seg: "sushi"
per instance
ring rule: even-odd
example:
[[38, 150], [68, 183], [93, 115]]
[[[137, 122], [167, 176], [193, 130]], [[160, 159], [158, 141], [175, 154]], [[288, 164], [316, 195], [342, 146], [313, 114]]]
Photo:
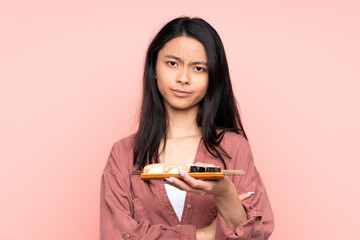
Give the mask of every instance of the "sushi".
[[206, 172], [206, 168], [202, 166], [192, 165], [194, 166], [190, 166], [190, 173], [191, 173]]
[[206, 170], [206, 172], [221, 172], [221, 168], [219, 167], [207, 167]]

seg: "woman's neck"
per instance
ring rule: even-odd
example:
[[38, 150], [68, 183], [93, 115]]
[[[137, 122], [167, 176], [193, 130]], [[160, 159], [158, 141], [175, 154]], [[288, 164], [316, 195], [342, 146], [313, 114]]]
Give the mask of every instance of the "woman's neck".
[[196, 120], [197, 115], [199, 106], [194, 106], [193, 108], [185, 110], [169, 109], [170, 108], [167, 109], [168, 119], [167, 134], [167, 138], [178, 138], [198, 135], [202, 135], [201, 130], [201, 128], [197, 125]]

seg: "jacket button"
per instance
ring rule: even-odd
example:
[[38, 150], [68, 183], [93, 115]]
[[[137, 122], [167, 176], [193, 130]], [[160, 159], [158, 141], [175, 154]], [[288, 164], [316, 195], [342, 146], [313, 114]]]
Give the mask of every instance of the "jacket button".
[[129, 233], [125, 233], [127, 234], [124, 234], [125, 239], [126, 238], [130, 238], [130, 234]]
[[191, 207], [191, 204], [188, 204], [187, 207], [189, 209], [191, 209], [192, 205]]

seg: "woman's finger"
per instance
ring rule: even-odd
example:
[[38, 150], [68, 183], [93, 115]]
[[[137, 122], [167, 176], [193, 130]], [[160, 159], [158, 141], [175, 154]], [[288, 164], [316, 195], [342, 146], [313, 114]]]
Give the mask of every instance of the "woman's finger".
[[193, 188], [198, 189], [203, 189], [207, 188], [207, 187], [209, 183], [205, 183], [204, 181], [200, 180], [198, 180], [190, 176], [189, 175], [188, 173], [179, 169], [178, 168], [179, 173], [182, 178], [183, 181], [187, 183], [187, 184]]
[[247, 199], [252, 196], [255, 192], [246, 192], [248, 193], [243, 193], [239, 195], [239, 199], [242, 201], [246, 199]]
[[204, 190], [200, 189], [194, 188], [191, 186], [186, 182], [182, 180], [172, 177], [168, 178], [166, 178], [167, 184], [169, 184], [179, 189], [184, 191], [196, 193], [201, 195], [205, 194]]

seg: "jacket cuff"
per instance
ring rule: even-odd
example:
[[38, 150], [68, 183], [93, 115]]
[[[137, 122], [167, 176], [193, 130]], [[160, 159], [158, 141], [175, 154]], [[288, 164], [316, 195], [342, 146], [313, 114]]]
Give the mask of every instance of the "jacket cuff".
[[248, 209], [248, 218], [247, 220], [236, 227], [235, 231], [231, 230], [228, 226], [225, 220], [221, 215], [219, 212], [218, 216], [216, 234], [215, 238], [218, 240], [223, 239], [236, 239], [240, 240], [251, 239], [253, 231], [252, 231], [255, 226], [256, 221], [261, 221], [262, 216], [261, 212], [254, 209]]

